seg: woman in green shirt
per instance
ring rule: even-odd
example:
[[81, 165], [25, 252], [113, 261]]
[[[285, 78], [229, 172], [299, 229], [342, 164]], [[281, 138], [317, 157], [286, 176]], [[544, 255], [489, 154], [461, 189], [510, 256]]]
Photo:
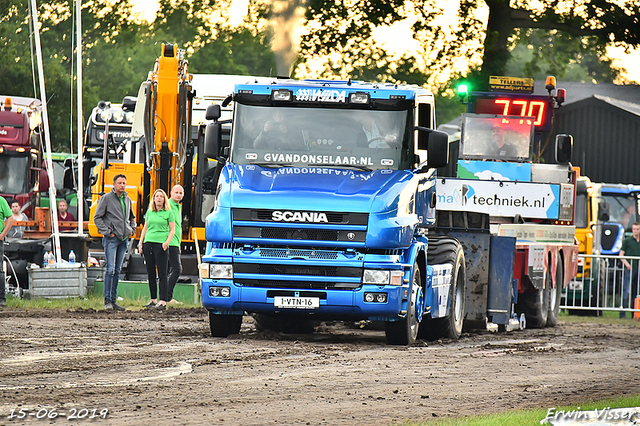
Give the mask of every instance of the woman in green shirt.
[[[152, 196], [149, 209], [145, 216], [145, 223], [139, 240], [143, 243], [141, 249], [144, 256], [147, 270], [151, 301], [144, 307], [149, 308], [166, 309], [166, 304], [168, 300], [168, 283], [167, 279], [168, 255], [168, 248], [175, 232], [175, 217], [166, 194], [162, 189], [157, 189]], [[158, 287], [156, 283], [156, 272], [159, 283], [160, 297], [158, 302]]]

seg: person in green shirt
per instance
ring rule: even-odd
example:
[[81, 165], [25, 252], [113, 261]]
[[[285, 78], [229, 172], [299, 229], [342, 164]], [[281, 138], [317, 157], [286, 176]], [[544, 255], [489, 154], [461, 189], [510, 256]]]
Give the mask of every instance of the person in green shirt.
[[[157, 189], [153, 194], [150, 201], [150, 206], [145, 216], [145, 223], [139, 240], [143, 243], [140, 249], [144, 256], [147, 270], [151, 301], [144, 307], [165, 310], [168, 299], [168, 284], [167, 277], [168, 255], [168, 247], [175, 234], [175, 216], [169, 204], [169, 199], [163, 189]], [[158, 299], [158, 289], [157, 280], [159, 284], [159, 302]]]
[[0, 307], [6, 306], [5, 289], [4, 252], [4, 241], [5, 237], [11, 228], [14, 221], [11, 209], [5, 198], [0, 196]]
[[[638, 275], [639, 261], [636, 259], [630, 261], [624, 258], [626, 256], [640, 256], [640, 223], [635, 222], [632, 226], [632, 235], [624, 240], [621, 249], [619, 253], [622, 258], [622, 262], [624, 266], [622, 297], [622, 308], [628, 308], [633, 305], [633, 301], [638, 293]], [[626, 311], [621, 311], [619, 315], [621, 319], [626, 317]], [[631, 299], [629, 297], [631, 290]]]
[[184, 188], [180, 185], [175, 185], [171, 190], [169, 203], [175, 217], [175, 233], [169, 245], [169, 258], [170, 274], [168, 280], [168, 299], [170, 304], [180, 303], [173, 299], [173, 292], [178, 279], [182, 271], [182, 268], [180, 256], [181, 252], [182, 220], [182, 207], [180, 203], [184, 196]]

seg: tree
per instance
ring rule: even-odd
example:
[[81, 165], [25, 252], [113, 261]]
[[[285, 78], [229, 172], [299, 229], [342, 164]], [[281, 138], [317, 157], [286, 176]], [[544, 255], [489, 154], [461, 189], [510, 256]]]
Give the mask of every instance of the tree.
[[[605, 0], [581, 1], [549, 0], [534, 1], [484, 0], [460, 0], [458, 4], [457, 23], [452, 26], [441, 19], [444, 11], [436, 0], [368, 0], [364, 1], [348, 0], [309, 0], [306, 17], [308, 33], [302, 39], [301, 54], [305, 60], [335, 52], [350, 52], [342, 57], [347, 68], [361, 47], [367, 44], [362, 42], [371, 36], [374, 28], [379, 25], [388, 25], [415, 16], [413, 27], [414, 38], [422, 43], [422, 51], [415, 56], [424, 58], [424, 69], [431, 71], [431, 76], [448, 68], [456, 59], [465, 58], [472, 64], [480, 65], [469, 74], [476, 82], [476, 87], [487, 83], [489, 75], [504, 75], [514, 44], [520, 34], [518, 30], [537, 29], [552, 30], [581, 40], [589, 36], [598, 47], [595, 51], [601, 60], [605, 51], [600, 47], [611, 44], [633, 49], [640, 44], [640, 0], [621, 2]], [[482, 8], [488, 9], [487, 20], [480, 19]], [[445, 7], [451, 7], [451, 2], [447, 2]]]
[[[85, 118], [101, 99], [118, 103], [127, 95], [137, 95], [139, 86], [147, 77], [160, 53], [159, 43], [169, 42], [187, 50], [187, 57], [190, 61], [190, 72], [214, 73], [267, 74], [275, 67], [274, 54], [270, 51], [267, 34], [248, 26], [232, 30], [222, 23], [210, 23], [209, 18], [217, 6], [207, 0], [161, 0], [159, 13], [153, 23], [132, 21], [131, 0], [83, 2], [82, 17], [83, 102]], [[76, 119], [72, 118], [76, 111], [75, 77], [74, 16], [74, 5], [66, 0], [45, 0], [39, 2], [38, 9], [52, 147], [57, 151], [66, 151], [75, 146]], [[6, 11], [0, 17], [0, 73], [3, 77], [3, 94], [40, 98], [39, 89], [34, 72], [35, 58], [32, 54], [29, 24], [30, 14], [27, 0], [0, 0], [0, 10]]]
[[582, 82], [590, 81], [611, 83], [621, 78], [622, 69], [613, 65], [612, 60], [606, 58], [606, 46], [594, 36], [577, 38], [561, 32], [534, 29], [532, 30], [520, 30], [516, 44], [511, 52], [511, 56], [506, 68], [505, 75], [514, 76], [525, 76], [541, 80], [549, 75], [553, 75], [562, 80]]

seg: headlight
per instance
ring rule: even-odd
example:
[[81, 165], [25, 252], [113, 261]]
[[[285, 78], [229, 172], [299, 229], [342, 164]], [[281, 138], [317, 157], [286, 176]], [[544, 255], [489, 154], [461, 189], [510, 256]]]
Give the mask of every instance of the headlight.
[[114, 108], [112, 109], [113, 115], [113, 120], [118, 123], [120, 123], [124, 120], [125, 114], [123, 110], [119, 108]]
[[216, 279], [233, 279], [233, 265], [228, 264], [204, 263], [200, 265], [200, 270], [203, 278]]
[[403, 272], [399, 270], [375, 270], [365, 269], [363, 275], [363, 284], [390, 285], [394, 285], [398, 286], [402, 285]]
[[125, 114], [125, 118], [127, 122], [128, 123], [132, 124], [134, 120], [135, 112], [131, 111], [127, 111]]
[[104, 121], [106, 122], [112, 119], [112, 113], [110, 109], [107, 109], [100, 111], [100, 118]]

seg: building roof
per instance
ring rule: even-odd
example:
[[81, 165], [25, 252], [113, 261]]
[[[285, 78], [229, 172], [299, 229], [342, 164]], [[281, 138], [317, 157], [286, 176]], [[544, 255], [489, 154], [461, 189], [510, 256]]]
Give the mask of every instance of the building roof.
[[[566, 90], [566, 98], [565, 105], [585, 99], [594, 96], [604, 97], [636, 104], [640, 104], [640, 85], [618, 85], [611, 83], [603, 83], [595, 84], [591, 83], [569, 82], [558, 81], [557, 86]], [[534, 90], [534, 94], [543, 95], [549, 94], [545, 88], [545, 81], [535, 81]]]
[[607, 103], [613, 106], [631, 113], [640, 116], [640, 99], [638, 103], [634, 103], [608, 97], [604, 96], [594, 95], [593, 97], [599, 100]]

